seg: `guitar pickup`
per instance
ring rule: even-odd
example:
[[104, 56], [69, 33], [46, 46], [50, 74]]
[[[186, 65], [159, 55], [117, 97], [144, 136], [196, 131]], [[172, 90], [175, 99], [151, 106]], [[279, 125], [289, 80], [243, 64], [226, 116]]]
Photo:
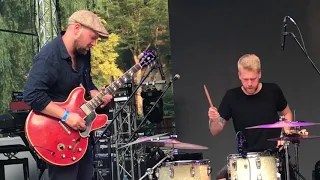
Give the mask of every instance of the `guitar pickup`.
[[87, 115], [91, 114], [92, 111], [85, 105], [87, 104], [84, 104], [80, 106], [80, 108], [85, 114], [85, 115], [89, 116]]

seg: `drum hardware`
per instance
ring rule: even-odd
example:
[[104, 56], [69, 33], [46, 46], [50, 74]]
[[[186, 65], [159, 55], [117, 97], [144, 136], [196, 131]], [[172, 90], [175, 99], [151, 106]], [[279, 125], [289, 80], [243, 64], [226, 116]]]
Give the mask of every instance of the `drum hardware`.
[[171, 178], [174, 178], [174, 170], [172, 165], [170, 165], [169, 173]]
[[227, 161], [228, 161], [227, 165], [228, 169], [228, 179], [236, 180], [240, 180], [244, 179], [248, 180], [267, 179], [277, 179], [281, 178], [281, 175], [278, 168], [279, 161], [275, 156], [268, 153], [258, 152], [248, 152], [246, 156], [244, 157], [240, 154], [232, 154], [227, 157]]
[[141, 180], [145, 178], [147, 175], [149, 179], [150, 180], [154, 179], [153, 178], [153, 173], [155, 169], [156, 168], [162, 164], [162, 162], [163, 162], [167, 159], [172, 159], [173, 157], [173, 151], [169, 151], [165, 154], [167, 155], [162, 159], [154, 166], [152, 168], [148, 168], [146, 172], [139, 180]]
[[286, 168], [285, 166], [286, 172], [286, 180], [290, 180], [290, 173], [289, 164], [289, 160], [288, 147], [290, 142], [289, 141], [285, 141], [284, 144], [285, 154], [285, 158]]
[[283, 120], [285, 121], [279, 121], [275, 123], [271, 124], [268, 124], [255, 126], [244, 128], [247, 129], [262, 129], [279, 128], [284, 128], [289, 127], [287, 128], [294, 127], [302, 127], [311, 126], [320, 125], [320, 123], [305, 122], [291, 121]]
[[159, 168], [159, 175], [158, 180], [170, 180], [168, 179], [175, 180], [182, 180], [180, 179], [189, 180], [209, 180], [211, 179], [211, 175], [212, 169], [210, 164], [211, 162], [210, 161], [206, 159], [201, 159], [203, 160], [184, 160], [178, 161], [164, 162]]
[[[286, 180], [290, 179], [289, 162], [289, 158], [288, 147], [291, 141], [294, 146], [295, 150], [295, 164], [293, 167], [293, 169], [296, 175], [297, 175], [304, 180], [306, 179], [300, 174], [299, 169], [299, 151], [300, 139], [311, 139], [320, 138], [320, 136], [312, 136], [300, 134], [298, 132], [300, 129], [300, 127], [311, 126], [320, 125], [320, 123], [305, 122], [293, 121], [281, 120], [281, 118], [280, 117], [280, 121], [277, 122], [272, 124], [268, 124], [249, 127], [245, 128], [246, 129], [257, 129], [261, 128], [263, 129], [278, 128], [282, 128], [282, 132], [280, 137], [276, 138], [268, 139], [270, 141], [284, 141], [284, 145], [283, 145], [285, 152], [285, 158]], [[283, 128], [295, 128], [295, 132], [288, 134], [283, 133]]]
[[191, 178], [192, 177], [196, 176], [195, 175], [195, 169], [193, 163], [190, 169]]

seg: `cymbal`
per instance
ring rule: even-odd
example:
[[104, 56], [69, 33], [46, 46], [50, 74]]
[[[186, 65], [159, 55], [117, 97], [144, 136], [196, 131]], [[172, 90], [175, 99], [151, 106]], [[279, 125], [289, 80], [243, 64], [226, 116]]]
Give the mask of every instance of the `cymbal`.
[[151, 136], [147, 137], [149, 136], [147, 136], [139, 138], [134, 141], [127, 144], [118, 148], [119, 149], [129, 146], [136, 144], [137, 144], [153, 140], [154, 139], [156, 139], [160, 137], [169, 134], [167, 133], [164, 133], [155, 135]]
[[304, 122], [288, 121], [281, 121], [277, 122], [273, 124], [268, 124], [255, 126], [244, 128], [247, 129], [256, 129], [260, 128], [264, 129], [275, 128], [294, 127], [305, 126], [309, 126], [320, 125], [320, 123]]
[[299, 136], [299, 135], [297, 136], [288, 136], [280, 137], [269, 139], [267, 140], [270, 141], [280, 141], [278, 140], [287, 141], [296, 141], [302, 139], [315, 139], [320, 138], [320, 136], [304, 135]]
[[190, 149], [197, 150], [208, 149], [208, 147], [197, 145], [196, 144], [184, 143], [174, 139], [164, 139], [166, 140], [162, 140], [146, 142], [148, 144], [153, 146], [164, 147], [174, 149]]

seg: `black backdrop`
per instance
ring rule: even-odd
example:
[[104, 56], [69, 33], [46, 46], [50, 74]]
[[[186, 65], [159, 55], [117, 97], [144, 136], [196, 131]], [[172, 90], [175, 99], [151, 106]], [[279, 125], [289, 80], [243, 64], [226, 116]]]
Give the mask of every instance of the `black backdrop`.
[[[181, 79], [174, 84], [174, 96], [176, 112], [178, 140], [208, 146], [208, 150], [195, 152], [204, 152], [204, 158], [210, 159], [214, 175], [226, 162], [227, 155], [235, 152], [234, 133], [232, 121], [229, 122], [225, 129], [219, 136], [213, 137], [208, 128], [207, 112], [209, 105], [204, 92], [203, 85], [206, 84], [214, 104], [218, 106], [226, 90], [241, 84], [237, 76], [237, 61], [240, 56], [246, 53], [256, 53], [262, 61], [262, 81], [278, 83], [283, 90], [292, 110], [295, 110], [296, 119], [311, 122], [320, 122], [319, 113], [320, 107], [319, 103], [320, 97], [320, 76], [313, 68], [311, 64], [291, 37], [287, 37], [284, 52], [280, 47], [280, 37], [284, 15], [289, 15], [298, 23], [308, 51], [315, 64], [320, 67], [320, 25], [319, 20], [320, 0], [272, 0], [266, 1], [244, 0], [240, 1], [228, 0], [169, 0], [170, 29], [172, 49], [173, 72], [181, 74]], [[320, 139], [302, 141], [299, 149], [300, 165], [300, 171], [307, 179], [311, 179], [315, 163], [320, 159]], [[320, 135], [319, 126], [307, 128], [311, 135]], [[293, 32], [299, 38], [297, 28], [290, 23], [286, 29]], [[292, 144], [290, 155], [294, 157]]]

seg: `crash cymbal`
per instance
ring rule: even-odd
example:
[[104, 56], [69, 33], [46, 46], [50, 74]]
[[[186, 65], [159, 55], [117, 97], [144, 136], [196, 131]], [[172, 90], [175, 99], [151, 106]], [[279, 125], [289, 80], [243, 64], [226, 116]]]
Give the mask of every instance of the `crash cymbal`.
[[163, 136], [169, 134], [167, 133], [162, 133], [164, 134], [159, 134], [151, 136], [147, 136], [139, 138], [138, 139], [123, 146], [119, 147], [119, 149], [129, 146], [136, 144], [137, 144], [153, 140], [154, 139], [156, 139]]
[[247, 129], [256, 129], [260, 128], [264, 129], [275, 128], [294, 127], [305, 126], [309, 126], [320, 125], [320, 123], [304, 122], [288, 121], [281, 121], [277, 122], [273, 124], [268, 124], [255, 126], [244, 128]]
[[279, 140], [286, 141], [295, 141], [303, 139], [315, 139], [320, 138], [320, 136], [304, 135], [298, 135], [296, 136], [290, 136], [280, 137], [269, 139], [267, 140], [270, 141], [281, 141]]
[[208, 147], [197, 145], [196, 144], [184, 143], [174, 139], [167, 139], [163, 140], [158, 140], [146, 142], [145, 143], [149, 145], [160, 147], [164, 147], [174, 149], [192, 149], [197, 150], [208, 149]]

